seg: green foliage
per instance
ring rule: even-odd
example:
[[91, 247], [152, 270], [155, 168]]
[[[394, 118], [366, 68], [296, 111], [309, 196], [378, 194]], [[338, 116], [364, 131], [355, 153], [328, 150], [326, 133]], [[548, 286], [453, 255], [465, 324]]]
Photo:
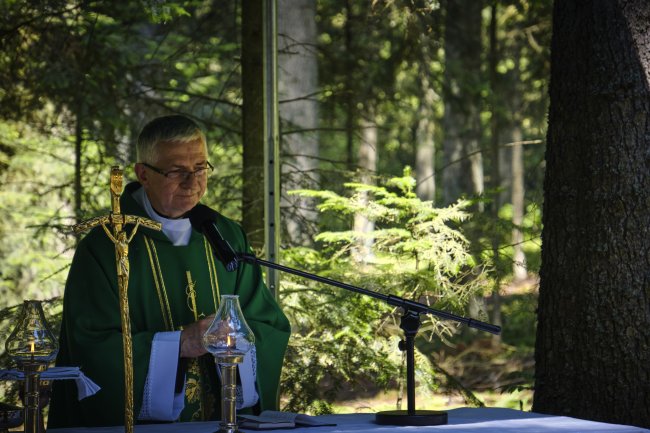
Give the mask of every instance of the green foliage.
[[[204, 125], [210, 146], [220, 146], [226, 149], [225, 161], [241, 160], [239, 129], [241, 93], [238, 74], [233, 73], [239, 68], [236, 5], [225, 4], [214, 10], [211, 1], [142, 0], [123, 3], [118, 8], [104, 2], [50, 1], [44, 3], [2, 2], [4, 18], [0, 23], [3, 51], [0, 55], [0, 80], [13, 85], [0, 88], [0, 117], [28, 123], [33, 127], [63, 138], [58, 132], [65, 131], [69, 134], [62, 145], [71, 150], [80, 142], [82, 158], [80, 174], [84, 188], [95, 181], [105, 186], [110, 163], [117, 162], [124, 167], [133, 161], [134, 151], [131, 146], [144, 122], [159, 114], [182, 113], [192, 116]], [[235, 165], [218, 172], [219, 182], [214, 180], [208, 202], [224, 204], [226, 214], [238, 217], [241, 179]], [[101, 204], [94, 201], [95, 192], [81, 189], [82, 203], [75, 213], [93, 214], [102, 211]], [[78, 156], [72, 153], [67, 160], [70, 164]]]
[[0, 309], [15, 304], [24, 299], [42, 299], [62, 295], [67, 266], [71, 257], [74, 238], [69, 237], [65, 227], [71, 223], [70, 183], [73, 167], [65, 162], [70, 160], [70, 149], [62, 138], [55, 136], [45, 136], [24, 125], [11, 122], [0, 122], [0, 143], [6, 143], [12, 154], [8, 163], [0, 172], [0, 203], [0, 258]]
[[161, 0], [140, 0], [143, 6], [147, 12], [151, 21], [157, 23], [165, 23], [177, 17], [184, 16], [189, 16], [190, 14], [182, 4], [187, 2], [177, 2]]
[[536, 323], [537, 295], [533, 293], [528, 293], [520, 295], [510, 295], [507, 303], [503, 305], [502, 310], [503, 314], [506, 319], [503, 328], [502, 337], [504, 341], [516, 347], [532, 351], [535, 345]]
[[[523, 242], [522, 247], [526, 256], [526, 266], [530, 273], [538, 273], [541, 263], [541, 240], [542, 222], [541, 207], [536, 203], [532, 203], [527, 206], [522, 224], [517, 228], [523, 233]], [[512, 221], [512, 208], [511, 204], [505, 204], [500, 210], [499, 215], [499, 219], [504, 222], [504, 227], [512, 229], [515, 228], [510, 222]], [[513, 246], [507, 243], [500, 249], [506, 258], [512, 258], [513, 254]], [[506, 240], [509, 233], [504, 233], [504, 237]]]
[[[497, 219], [486, 212], [477, 212], [471, 220], [462, 225], [471, 241], [471, 253], [480, 260], [492, 263], [495, 274], [501, 281], [508, 281], [511, 277], [514, 260], [514, 246], [512, 242], [512, 233], [515, 228], [522, 232], [523, 238], [522, 248], [525, 254], [526, 260], [525, 266], [529, 274], [533, 275], [537, 273], [541, 264], [541, 209], [538, 204], [532, 203], [528, 205], [523, 216], [522, 224], [516, 226], [512, 221], [512, 206], [508, 203], [501, 207]], [[487, 197], [493, 197], [495, 193], [490, 192], [473, 202], [479, 202], [492, 203]]]
[[[353, 2], [318, 2], [319, 58], [319, 82], [323, 89], [320, 100], [323, 130], [319, 136], [323, 156], [343, 168], [355, 167], [355, 151], [349, 145], [355, 146], [361, 133], [360, 121], [364, 119], [375, 122], [382, 132], [378, 138], [379, 146], [378, 172], [398, 176], [405, 165], [412, 165], [414, 161], [413, 135], [418, 123], [418, 112], [423, 96], [419, 69], [432, 72], [430, 82], [435, 94], [440, 94], [441, 79], [437, 76], [443, 71], [440, 47], [441, 12], [439, 2], [414, 2], [398, 1], [382, 2], [364, 0]], [[442, 114], [442, 102], [436, 97], [436, 117]], [[326, 184], [325, 189], [335, 189], [339, 186]], [[338, 184], [340, 175], [332, 179]], [[434, 140], [438, 142], [440, 130]]]
[[[470, 297], [481, 293], [486, 284], [483, 266], [476, 263], [468, 251], [468, 242], [456, 226], [469, 217], [464, 208], [467, 203], [461, 202], [445, 208], [433, 208], [432, 203], [419, 200], [413, 192], [414, 181], [406, 169], [404, 176], [392, 178], [383, 186], [348, 183], [349, 197], [327, 191], [302, 190], [293, 193], [320, 199], [319, 211], [363, 215], [375, 222], [375, 230], [369, 234], [351, 230], [321, 233], [317, 239], [324, 244], [321, 252], [301, 247], [285, 251], [283, 261], [294, 267], [307, 270], [329, 278], [372, 290], [385, 295], [392, 294], [425, 303], [435, 308], [462, 314]], [[287, 277], [280, 292], [282, 304], [294, 327], [284, 372], [283, 389], [288, 410], [315, 410], [315, 405], [330, 404], [339, 393], [353, 388], [358, 394], [369, 385], [379, 389], [386, 389], [400, 379], [401, 355], [396, 346], [403, 332], [399, 328], [401, 312], [376, 299], [293, 277]], [[428, 315], [421, 318], [422, 328], [418, 338], [447, 338], [455, 333], [457, 325]], [[417, 363], [419, 382], [423, 390], [434, 390], [437, 385], [432, 367], [426, 356], [418, 354]], [[373, 240], [371, 260], [361, 261], [357, 253], [361, 244], [369, 238]]]

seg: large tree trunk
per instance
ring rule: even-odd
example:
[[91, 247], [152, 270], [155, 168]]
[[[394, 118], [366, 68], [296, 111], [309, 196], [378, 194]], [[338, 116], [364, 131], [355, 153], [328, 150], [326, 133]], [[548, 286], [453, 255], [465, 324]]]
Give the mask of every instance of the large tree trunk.
[[650, 19], [650, 3], [645, 0], [620, 1], [596, 0], [589, 2], [566, 0], [555, 2], [553, 16], [552, 62], [547, 160], [545, 185], [543, 242], [536, 353], [535, 411], [619, 423], [650, 427], [650, 220], [650, 172], [648, 166], [650, 143], [650, 41], [648, 30]]
[[319, 150], [317, 130], [318, 122], [318, 104], [316, 98], [318, 87], [318, 69], [316, 47], [317, 34], [315, 17], [316, 13], [316, 0], [279, 0], [278, 31], [279, 96], [281, 101], [280, 116], [283, 127], [282, 142], [282, 199], [283, 219], [291, 245], [309, 245], [312, 241], [313, 231], [309, 229], [316, 221], [317, 215], [313, 201], [296, 195], [292, 196], [287, 195], [288, 191], [304, 188], [314, 189], [318, 186], [317, 158]]
[[242, 111], [243, 163], [242, 226], [248, 236], [253, 248], [260, 249], [264, 247], [264, 121], [263, 54], [263, 6], [262, 1], [247, 1], [242, 3], [242, 81], [243, 103]]
[[444, 166], [442, 173], [442, 185], [445, 203], [453, 202], [463, 194], [481, 193], [483, 189], [483, 165], [480, 150], [481, 129], [480, 125], [481, 85], [481, 22], [482, 0], [450, 0], [446, 2], [445, 35], [445, 52], [444, 97], [445, 101], [443, 154]]

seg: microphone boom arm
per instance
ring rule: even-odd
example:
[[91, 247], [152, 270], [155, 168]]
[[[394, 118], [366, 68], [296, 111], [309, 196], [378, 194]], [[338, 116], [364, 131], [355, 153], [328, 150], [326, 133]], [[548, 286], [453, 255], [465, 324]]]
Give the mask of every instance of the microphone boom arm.
[[402, 308], [405, 311], [411, 311], [418, 314], [430, 314], [446, 320], [452, 320], [476, 329], [497, 335], [501, 333], [501, 327], [474, 319], [461, 316], [432, 308], [424, 304], [393, 295], [386, 295], [370, 290], [358, 287], [335, 280], [323, 277], [310, 273], [285, 266], [259, 258], [252, 254], [234, 253], [239, 260], [252, 264], [256, 264], [296, 275], [354, 292], [366, 295], [383, 301], [390, 305]]

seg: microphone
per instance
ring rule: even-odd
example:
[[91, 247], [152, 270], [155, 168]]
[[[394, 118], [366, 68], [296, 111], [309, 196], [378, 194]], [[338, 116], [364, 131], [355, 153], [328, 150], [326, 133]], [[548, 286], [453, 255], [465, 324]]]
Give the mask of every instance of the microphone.
[[206, 206], [198, 203], [193, 209], [189, 211], [189, 217], [191, 225], [196, 229], [204, 234], [212, 247], [217, 257], [224, 265], [228, 271], [233, 271], [237, 269], [239, 260], [238, 255], [233, 249], [227, 240], [224, 239], [215, 223], [216, 217], [220, 214]]

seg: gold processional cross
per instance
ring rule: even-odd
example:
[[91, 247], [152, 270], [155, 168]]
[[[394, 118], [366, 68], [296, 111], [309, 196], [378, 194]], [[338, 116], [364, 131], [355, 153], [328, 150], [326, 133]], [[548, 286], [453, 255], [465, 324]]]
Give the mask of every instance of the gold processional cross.
[[[103, 228], [108, 237], [115, 245], [117, 275], [122, 332], [123, 337], [125, 384], [125, 433], [133, 433], [134, 422], [132, 342], [128, 300], [127, 294], [129, 275], [128, 245], [135, 235], [140, 225], [153, 230], [161, 230], [161, 224], [142, 217], [121, 214], [119, 201], [123, 188], [123, 172], [117, 165], [111, 168], [110, 182], [111, 204], [112, 209], [111, 214], [93, 218], [75, 225], [73, 229], [76, 235], [99, 225]], [[123, 226], [129, 224], [136, 224], [128, 237]], [[112, 226], [112, 233], [107, 226]]]

